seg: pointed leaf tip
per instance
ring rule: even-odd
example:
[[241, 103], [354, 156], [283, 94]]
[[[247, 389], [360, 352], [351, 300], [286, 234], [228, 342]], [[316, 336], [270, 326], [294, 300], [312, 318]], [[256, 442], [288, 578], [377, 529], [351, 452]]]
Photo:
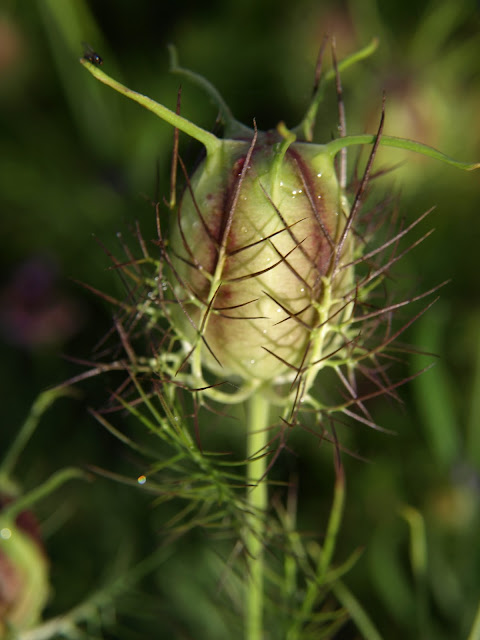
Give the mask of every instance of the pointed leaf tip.
[[223, 142], [213, 134], [198, 126], [154, 100], [144, 95], [132, 90], [109, 76], [97, 66], [93, 64], [84, 58], [80, 58], [80, 62], [96, 79], [149, 110], [166, 122], [195, 139], [206, 147], [207, 155], [215, 153]]
[[[381, 146], [391, 147], [405, 150], [415, 152], [450, 165], [463, 170], [470, 171], [475, 170], [480, 168], [480, 163], [471, 163], [459, 161], [430, 146], [413, 140], [391, 136], [382, 135], [379, 144]], [[347, 136], [333, 140], [325, 145], [326, 149], [333, 157], [344, 148], [351, 146], [367, 145], [374, 144], [377, 139], [377, 135], [369, 134], [357, 135]]]

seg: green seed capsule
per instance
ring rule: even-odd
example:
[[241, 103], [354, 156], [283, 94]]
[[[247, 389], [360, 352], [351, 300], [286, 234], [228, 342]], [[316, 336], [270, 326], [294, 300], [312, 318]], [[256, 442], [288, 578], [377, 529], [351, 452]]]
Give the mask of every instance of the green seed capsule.
[[39, 622], [41, 614], [49, 595], [48, 562], [44, 553], [37, 541], [19, 527], [0, 518], [0, 637], [11, 626], [18, 630], [29, 629]]
[[[288, 143], [276, 132], [259, 133], [254, 142], [225, 140], [219, 150], [197, 169], [179, 207], [178, 219], [171, 233], [170, 243], [174, 294], [179, 303], [171, 315], [172, 321], [185, 340], [192, 344], [201, 342], [203, 364], [219, 375], [247, 380], [277, 381], [294, 376], [298, 367], [305, 361], [314, 330], [319, 326], [326, 282], [335, 274], [334, 298], [339, 300], [350, 287], [352, 276], [347, 268], [339, 277], [337, 248], [346, 220], [346, 202], [338, 182], [332, 160], [322, 146], [305, 143]], [[342, 262], [350, 261], [351, 242], [344, 244]]]
[[[316, 81], [314, 96], [300, 124], [290, 133], [282, 124], [273, 132], [256, 132], [236, 121], [220, 94], [206, 79], [178, 66], [175, 52], [171, 50], [172, 68], [203, 88], [217, 104], [225, 128], [223, 140], [161, 104], [120, 84], [84, 58], [80, 62], [100, 81], [133, 100], [204, 146], [207, 157], [189, 179], [175, 219], [171, 221], [168, 242], [161, 237], [161, 256], [155, 278], [162, 280], [160, 318], [167, 316], [186, 349], [160, 354], [151, 364], [169, 378], [184, 373], [178, 383], [205, 390], [222, 403], [242, 401], [264, 383], [295, 382], [291, 388], [296, 402], [305, 398], [319, 370], [335, 355], [337, 368], [346, 365], [351, 369], [389, 343], [386, 339], [376, 347], [356, 350], [360, 321], [382, 317], [382, 311], [351, 320], [356, 300], [361, 304], [384, 276], [388, 267], [373, 266], [373, 274], [356, 280], [352, 265], [360, 263], [365, 247], [354, 241], [360, 235], [355, 222], [369, 180], [373, 159], [380, 145], [413, 151], [470, 171], [480, 167], [480, 163], [462, 163], [418, 142], [383, 135], [383, 111], [376, 134], [343, 135], [323, 145], [312, 144], [314, 126], [325, 83], [335, 78], [333, 71]], [[351, 207], [345, 197], [347, 147], [369, 145], [373, 148]], [[239, 393], [220, 393], [204, 379], [204, 367], [223, 379], [240, 381]], [[378, 43], [374, 41], [338, 64], [336, 70], [345, 69], [373, 53]], [[333, 164], [337, 155], [340, 161], [340, 180]], [[177, 146], [175, 150], [172, 176], [176, 175]], [[172, 291], [169, 299], [165, 301], [164, 290]], [[174, 209], [173, 188], [169, 208]], [[274, 400], [284, 400], [282, 390]], [[369, 256], [383, 253], [380, 248]]]

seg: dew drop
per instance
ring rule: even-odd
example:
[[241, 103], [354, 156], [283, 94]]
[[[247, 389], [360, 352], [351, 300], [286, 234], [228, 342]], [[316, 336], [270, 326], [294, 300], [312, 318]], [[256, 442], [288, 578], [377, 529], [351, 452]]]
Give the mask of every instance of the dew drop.
[[322, 173], [318, 173], [317, 176], [319, 178], [323, 177], [322, 176]]
[[4, 540], [8, 540], [12, 536], [12, 532], [10, 528], [6, 527], [5, 527], [0, 530], [0, 538]]
[[137, 479], [138, 484], [142, 485], [146, 483], [146, 476], [144, 475], [140, 475]]

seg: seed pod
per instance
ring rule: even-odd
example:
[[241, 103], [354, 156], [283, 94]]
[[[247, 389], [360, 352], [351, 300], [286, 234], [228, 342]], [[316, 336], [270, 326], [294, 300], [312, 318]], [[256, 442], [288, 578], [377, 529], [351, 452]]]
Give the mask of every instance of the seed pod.
[[[22, 512], [14, 523], [0, 515], [0, 638], [9, 627], [19, 630], [29, 629], [38, 622], [49, 595], [48, 561], [39, 540], [36, 522], [31, 512]], [[8, 502], [6, 498], [0, 498], [0, 502]]]
[[[262, 385], [295, 382], [287, 392], [297, 405], [305, 399], [318, 371], [328, 364], [336, 369], [353, 402], [357, 402], [353, 373], [361, 361], [375, 361], [373, 356], [389, 345], [392, 339], [387, 335], [375, 345], [359, 345], [359, 336], [376, 336], [375, 324], [408, 301], [358, 313], [371, 292], [384, 278], [394, 260], [381, 263], [382, 255], [404, 232], [376, 248], [366, 248], [370, 240], [358, 225], [358, 215], [371, 173], [373, 160], [380, 145], [413, 151], [467, 170], [479, 169], [480, 163], [462, 163], [415, 141], [383, 135], [384, 109], [376, 134], [346, 135], [343, 107], [339, 111], [341, 136], [322, 145], [312, 144], [314, 126], [325, 83], [336, 77], [339, 104], [343, 105], [339, 72], [375, 52], [377, 40], [335, 65], [335, 72], [316, 77], [313, 99], [299, 125], [289, 132], [282, 123], [272, 132], [257, 132], [236, 121], [216, 89], [204, 78], [180, 67], [172, 50], [172, 69], [204, 88], [218, 106], [225, 136], [223, 140], [181, 116], [179, 103], [175, 112], [119, 83], [85, 58], [80, 62], [102, 82], [145, 107], [177, 129], [195, 139], [205, 147], [206, 158], [189, 179], [185, 170], [186, 188], [165, 242], [161, 215], [158, 222], [161, 256], [146, 261], [157, 265], [154, 280], [160, 284], [152, 289], [152, 277], [147, 284], [149, 303], [141, 309], [151, 324], [167, 317], [186, 349], [176, 350], [177, 340], [169, 340], [168, 353], [162, 348], [150, 364], [163, 379], [177, 379], [180, 385], [198, 389], [221, 402], [240, 402]], [[372, 149], [351, 205], [343, 192], [347, 179], [346, 148], [370, 144]], [[223, 379], [240, 381], [238, 393], [221, 393], [204, 378], [204, 367]], [[369, 275], [355, 276], [352, 266], [363, 262]], [[175, 143], [172, 177], [176, 175], [179, 144]], [[282, 390], [271, 396], [282, 404], [285, 399]], [[339, 156], [339, 179], [333, 161]], [[370, 381], [378, 372], [374, 362], [375, 374], [364, 373]], [[169, 206], [173, 209], [175, 200], [173, 188]], [[346, 376], [338, 370], [348, 368]]]
[[[252, 141], [228, 140], [197, 169], [180, 204], [178, 218], [170, 236], [173, 290], [179, 304], [171, 313], [171, 320], [184, 339], [193, 345], [200, 340], [203, 364], [220, 376], [278, 382], [296, 375], [298, 368], [308, 360], [313, 331], [319, 330], [327, 285], [330, 301], [328, 316], [334, 315], [351, 286], [352, 276], [350, 269], [339, 271], [340, 263], [351, 261], [352, 242], [344, 243], [342, 255], [338, 255], [338, 244], [347, 219], [346, 202], [339, 185], [331, 157], [321, 145], [286, 141], [275, 131], [257, 134]], [[345, 314], [337, 314], [335, 322], [340, 323]]]

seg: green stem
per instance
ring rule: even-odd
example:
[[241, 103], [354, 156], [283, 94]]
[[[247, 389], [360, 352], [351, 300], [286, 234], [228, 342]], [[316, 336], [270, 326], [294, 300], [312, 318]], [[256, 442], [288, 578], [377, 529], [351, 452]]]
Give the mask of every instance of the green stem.
[[125, 96], [131, 99], [151, 111], [160, 118], [198, 141], [204, 145], [208, 156], [216, 152], [222, 144], [221, 140], [214, 135], [160, 104], [148, 97], [132, 90], [110, 77], [93, 64], [83, 58], [79, 61], [95, 78]]
[[26, 419], [17, 434], [13, 442], [10, 446], [3, 460], [0, 465], [0, 477], [6, 478], [12, 473], [15, 466], [20, 455], [33, 434], [42, 416], [49, 407], [60, 397], [74, 394], [70, 388], [63, 388], [61, 389], [48, 390], [42, 393], [35, 400]]
[[309, 582], [303, 602], [301, 611], [288, 631], [287, 640], [300, 640], [301, 636], [302, 625], [309, 620], [319, 594], [320, 589], [324, 585], [328, 569], [332, 561], [336, 543], [337, 537], [343, 514], [345, 499], [345, 479], [343, 469], [340, 463], [337, 466], [337, 474], [334, 491], [334, 496], [324, 543], [319, 555], [314, 579]]
[[2, 519], [9, 520], [14, 520], [21, 512], [30, 508], [33, 504], [47, 496], [68, 481], [72, 479], [88, 479], [89, 477], [86, 473], [81, 470], [76, 468], [69, 467], [56, 472], [45, 481], [33, 490], [29, 492], [7, 505], [2, 512]]
[[265, 514], [268, 503], [268, 494], [266, 472], [267, 464], [266, 449], [268, 441], [268, 429], [270, 403], [260, 389], [252, 395], [247, 404], [248, 431], [247, 436], [247, 494], [248, 516], [245, 537], [245, 543], [247, 555], [247, 582], [245, 640], [262, 640], [263, 636], [264, 578], [264, 553]]

